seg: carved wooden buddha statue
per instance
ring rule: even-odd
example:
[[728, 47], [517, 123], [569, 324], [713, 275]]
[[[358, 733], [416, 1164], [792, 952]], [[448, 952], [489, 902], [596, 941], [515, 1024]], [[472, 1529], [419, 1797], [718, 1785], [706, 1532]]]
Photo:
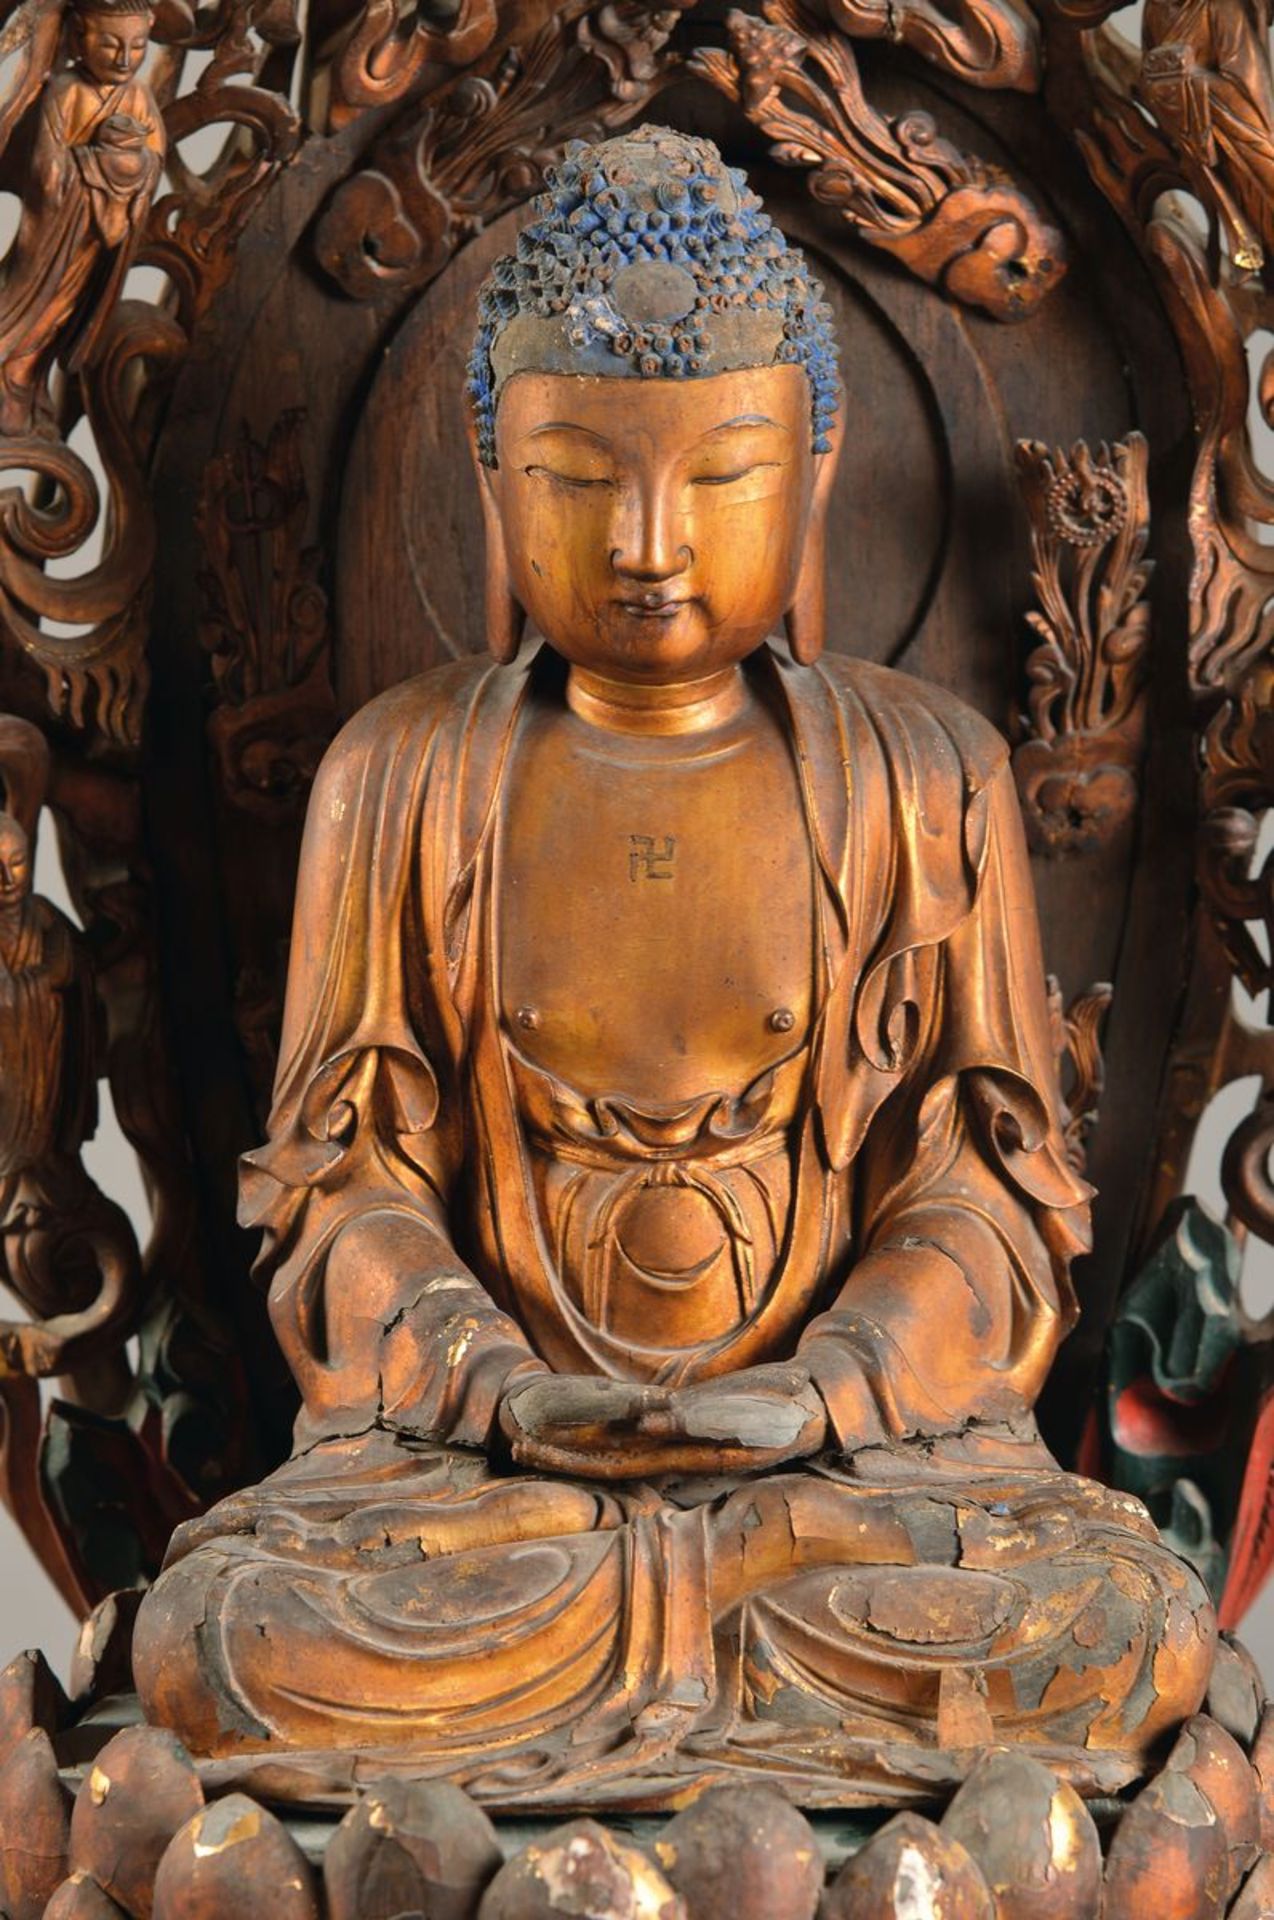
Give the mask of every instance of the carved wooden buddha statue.
[[1004, 741], [944, 691], [844, 658], [823, 658], [823, 518], [835, 464], [837, 386], [827, 312], [801, 261], [709, 144], [649, 128], [570, 155], [483, 296], [471, 391], [488, 536], [489, 661], [464, 660], [394, 689], [356, 716], [326, 758], [309, 809], [271, 1138], [244, 1166], [243, 1219], [264, 1228], [273, 1320], [305, 1400], [288, 1465], [180, 1531], [138, 1623], [136, 1673], [146, 1710], [205, 1755], [374, 1749], [463, 1782], [491, 1801], [660, 1803], [699, 1782], [762, 1770], [810, 1805], [931, 1795], [991, 1739], [1029, 1745], [1085, 1790], [1119, 1787], [1205, 1693], [1216, 1629], [1204, 1590], [1131, 1500], [1061, 1471], [1038, 1439], [1030, 1411], [1072, 1313], [1068, 1260], [1086, 1242], [1088, 1191], [1065, 1156], [1029, 873]]

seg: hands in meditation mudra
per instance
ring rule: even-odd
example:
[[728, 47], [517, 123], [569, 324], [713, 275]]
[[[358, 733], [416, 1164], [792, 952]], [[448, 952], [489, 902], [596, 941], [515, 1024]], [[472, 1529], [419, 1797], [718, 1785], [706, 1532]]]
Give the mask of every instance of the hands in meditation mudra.
[[492, 1802], [667, 1804], [702, 1784], [761, 1770], [808, 1805], [916, 1797], [960, 1777], [987, 1742], [1024, 1743], [1086, 1791], [1122, 1786], [1205, 1693], [1216, 1631], [1206, 1592], [1133, 1501], [1057, 1468], [1030, 1413], [1073, 1312], [1067, 1266], [1087, 1236], [1089, 1191], [1065, 1155], [1035, 909], [1005, 742], [946, 691], [823, 650], [823, 523], [841, 434], [831, 321], [804, 264], [709, 143], [647, 128], [570, 155], [483, 293], [470, 387], [488, 542], [489, 661], [463, 660], [393, 689], [357, 714], [326, 757], [308, 813], [271, 1137], [244, 1165], [242, 1218], [263, 1228], [273, 1322], [304, 1396], [291, 1461], [178, 1533], [136, 1635], [144, 1707], [205, 1756], [371, 1749], [459, 1781]]

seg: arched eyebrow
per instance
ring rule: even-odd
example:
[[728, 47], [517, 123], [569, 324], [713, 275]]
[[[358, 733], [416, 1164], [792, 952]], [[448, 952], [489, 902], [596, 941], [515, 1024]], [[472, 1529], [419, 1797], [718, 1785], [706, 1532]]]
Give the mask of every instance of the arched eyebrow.
[[525, 433], [521, 438], [530, 439], [554, 432], [569, 432], [586, 436], [604, 446], [611, 445], [605, 436], [577, 422], [568, 420], [559, 420], [539, 424]]
[[768, 427], [787, 433], [791, 430], [783, 423], [761, 414], [742, 414], [720, 423], [705, 432], [700, 438], [707, 438], [714, 434], [738, 427]]

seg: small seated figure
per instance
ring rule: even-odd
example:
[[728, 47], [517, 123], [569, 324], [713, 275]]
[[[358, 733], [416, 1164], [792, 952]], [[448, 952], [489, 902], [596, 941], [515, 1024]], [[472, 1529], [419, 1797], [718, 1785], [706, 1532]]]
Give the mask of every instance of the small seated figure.
[[1216, 1632], [1206, 1593], [1132, 1500], [1060, 1471], [1030, 1415], [1073, 1310], [1067, 1267], [1087, 1236], [1089, 1191], [1065, 1155], [1035, 908], [1005, 742], [948, 693], [823, 650], [825, 520], [842, 421], [829, 314], [803, 263], [709, 143], [650, 127], [570, 153], [482, 295], [471, 388], [488, 543], [488, 661], [462, 660], [390, 690], [352, 720], [323, 763], [308, 814], [271, 1137], [244, 1165], [242, 1218], [263, 1228], [273, 1321], [304, 1396], [290, 1462], [180, 1531], [137, 1625], [136, 1677], [146, 1711], [205, 1756], [371, 1751], [463, 1783], [491, 1803], [661, 1805], [713, 1781], [763, 1772], [808, 1805], [907, 1799], [961, 1777], [986, 1741], [1023, 1743], [1088, 1792], [1124, 1785], [1206, 1691]]

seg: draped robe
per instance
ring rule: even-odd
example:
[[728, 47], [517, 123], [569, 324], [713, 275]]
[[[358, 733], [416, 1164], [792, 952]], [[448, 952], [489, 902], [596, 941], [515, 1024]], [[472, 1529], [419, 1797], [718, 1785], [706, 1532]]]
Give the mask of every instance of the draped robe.
[[[350, 722], [319, 773], [306, 828], [276, 1098], [266, 1145], [245, 1158], [241, 1217], [263, 1227], [272, 1319], [304, 1397], [292, 1461], [178, 1533], [137, 1635], [139, 1687], [148, 1710], [202, 1753], [283, 1755], [316, 1792], [346, 1777], [368, 1748], [461, 1780], [492, 1803], [665, 1802], [696, 1783], [759, 1766], [814, 1804], [915, 1797], [959, 1775], [981, 1739], [1020, 1740], [1090, 1791], [1126, 1783], [1156, 1739], [1202, 1699], [1216, 1630], [1202, 1586], [1161, 1544], [1138, 1503], [1062, 1473], [1040, 1443], [1029, 1412], [1073, 1311], [1067, 1264], [1086, 1239], [1088, 1190], [1066, 1158], [1029, 873], [1004, 742], [951, 696], [886, 670], [839, 658], [805, 669], [773, 643], [748, 669], [771, 677], [786, 711], [820, 883], [821, 968], [800, 1119], [793, 1125], [794, 1202], [772, 1278], [734, 1328], [679, 1364], [683, 1381], [795, 1356], [807, 1366], [830, 1416], [827, 1452], [776, 1473], [650, 1484], [522, 1474], [501, 1463], [497, 1410], [511, 1384], [549, 1370], [646, 1377], [567, 1300], [529, 1198], [515, 1107], [491, 1093], [491, 951], [500, 931], [493, 851], [534, 650], [512, 668], [461, 662], [388, 692]], [[752, 1570], [724, 1609], [717, 1577], [729, 1555]]]
[[36, 187], [26, 203], [0, 292], [0, 387], [16, 418], [40, 402], [55, 354], [70, 371], [91, 364], [134, 259], [161, 170], [166, 143], [163, 123], [148, 86], [138, 78], [102, 87], [72, 68], [51, 78], [41, 98], [32, 177]]

